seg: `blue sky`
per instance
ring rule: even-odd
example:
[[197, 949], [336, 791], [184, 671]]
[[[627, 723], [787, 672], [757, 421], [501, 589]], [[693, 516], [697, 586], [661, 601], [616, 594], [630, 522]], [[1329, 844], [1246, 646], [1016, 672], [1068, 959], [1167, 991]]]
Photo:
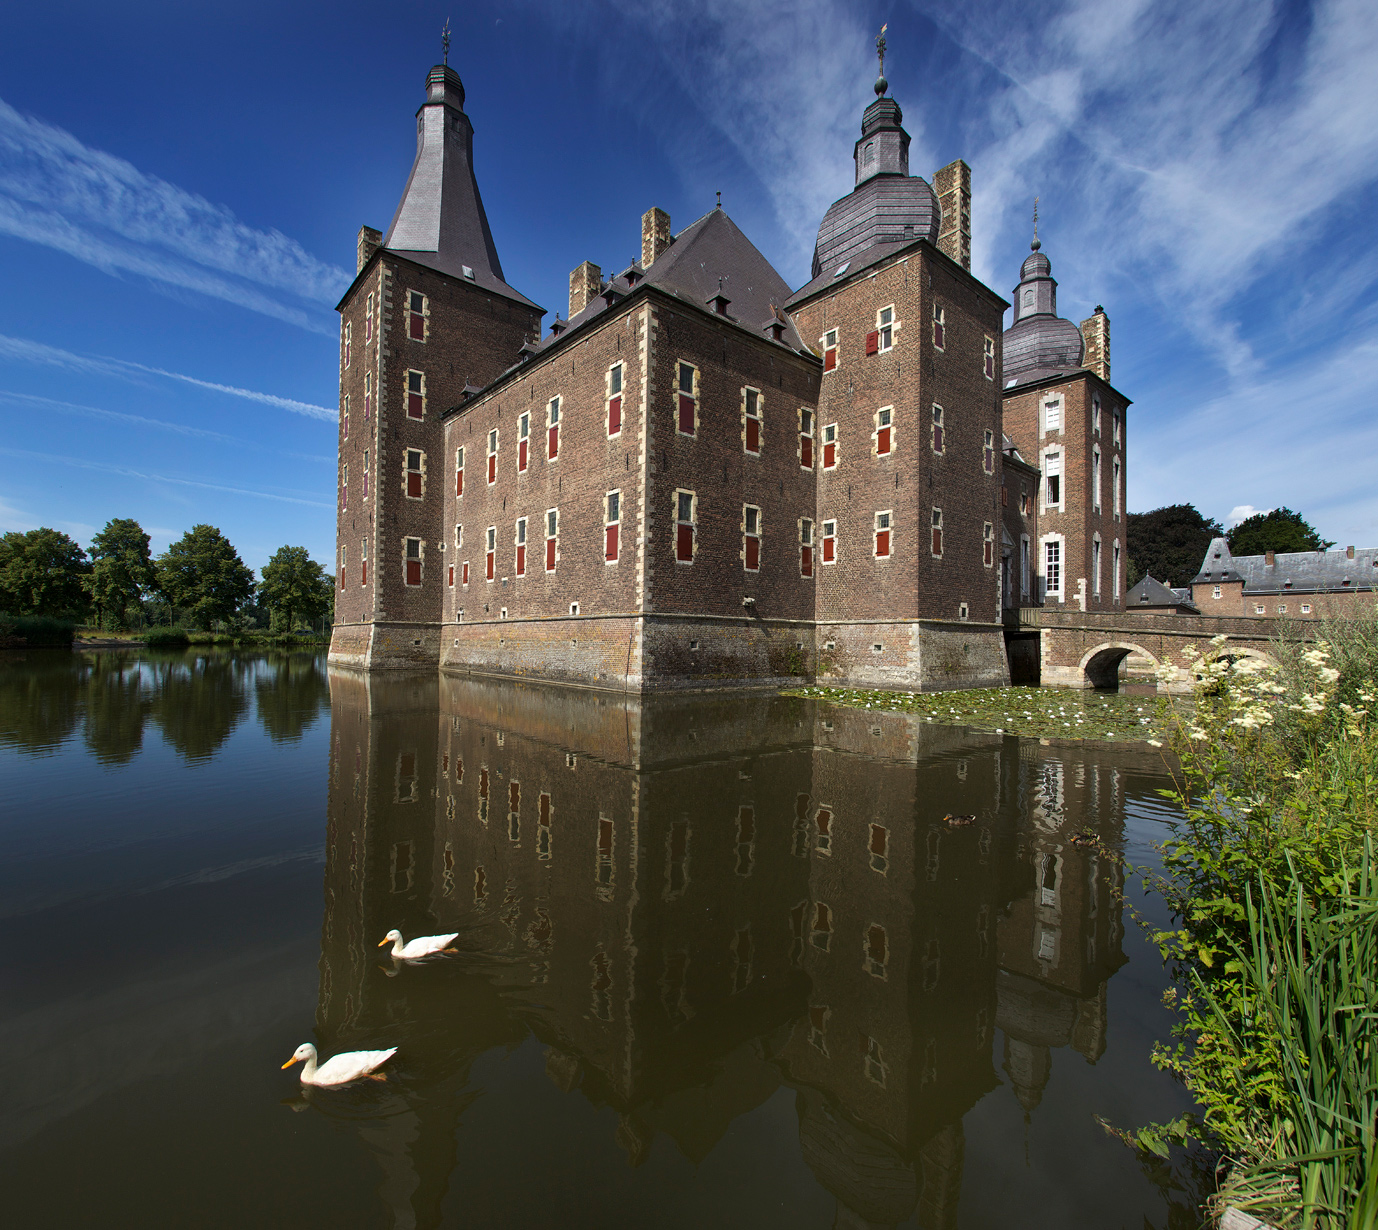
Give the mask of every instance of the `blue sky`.
[[1041, 197], [1040, 234], [1060, 284], [1060, 313], [1079, 321], [1101, 302], [1112, 319], [1113, 382], [1131, 398], [1127, 500], [1132, 511], [1185, 500], [1222, 519], [1287, 503], [1340, 543], [1378, 544], [1378, 255], [1370, 221], [1378, 201], [1378, 6], [1367, 0], [1271, 5], [1255, 0], [1027, 0], [1021, 3], [755, 3], [749, 0], [583, 0], [579, 3], [236, 3], [7, 5], [0, 67], [0, 530], [53, 524], [84, 542], [111, 516], [136, 516], [161, 549], [197, 521], [218, 524], [256, 568], [282, 543], [302, 544], [329, 566], [332, 559], [338, 296], [352, 275], [356, 229], [389, 224], [414, 153], [413, 116], [447, 16], [474, 126], [476, 167], [507, 280], [550, 310], [565, 311], [568, 271], [584, 259], [621, 268], [639, 252], [639, 214], [660, 204], [680, 229], [713, 205], [714, 194], [793, 286], [805, 281], [820, 216], [851, 184], [851, 150], [874, 75], [873, 35], [889, 21], [888, 76], [912, 137], [911, 170], [922, 175], [961, 156], [973, 167], [973, 271], [1008, 298], [1027, 248], [1032, 197]]

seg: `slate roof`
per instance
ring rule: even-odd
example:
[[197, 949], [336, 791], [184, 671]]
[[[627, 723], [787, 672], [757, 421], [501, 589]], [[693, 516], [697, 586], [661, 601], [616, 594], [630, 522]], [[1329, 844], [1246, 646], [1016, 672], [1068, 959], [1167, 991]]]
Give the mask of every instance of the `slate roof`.
[[[1051, 274], [1051, 264], [1036, 238], [1032, 250], [1021, 266], [1021, 280], [1013, 295], [1015, 322], [1003, 333], [1002, 385], [1005, 389], [1081, 370], [1084, 353], [1084, 341], [1079, 327], [1056, 315], [1056, 281]], [[1024, 305], [1024, 297], [1032, 295], [1033, 305]]]
[[1249, 595], [1292, 592], [1311, 593], [1337, 593], [1358, 590], [1369, 591], [1378, 588], [1378, 548], [1356, 548], [1351, 559], [1347, 550], [1276, 553], [1273, 565], [1268, 565], [1266, 555], [1232, 556], [1226, 538], [1219, 537], [1212, 540], [1200, 571], [1192, 584], [1214, 584], [1243, 581], [1245, 593]]
[[432, 67], [427, 78], [427, 100], [417, 112], [417, 154], [401, 199], [381, 247], [409, 260], [541, 311], [539, 307], [505, 282], [472, 166], [473, 128], [463, 109], [464, 91], [458, 73], [444, 64]]
[[842, 264], [852, 261], [874, 245], [926, 239], [936, 246], [940, 225], [940, 208], [931, 186], [922, 177], [881, 174], [867, 179], [852, 192], [831, 205], [820, 224], [811, 274], [816, 280], [822, 273], [833, 274]]
[[[719, 206], [678, 233], [670, 245], [648, 268], [635, 263], [622, 273], [603, 282], [602, 293], [566, 323], [559, 339], [609, 311], [608, 295], [615, 302], [643, 282], [710, 313], [715, 313], [708, 301], [720, 292], [727, 299], [726, 316], [750, 332], [774, 341], [767, 324], [774, 319], [785, 324], [780, 344], [809, 354], [793, 323], [781, 310], [791, 294], [787, 283], [723, 210]], [[540, 343], [543, 350], [558, 339], [550, 334]]]
[[1126, 610], [1186, 607], [1193, 611], [1197, 609], [1193, 603], [1190, 589], [1168, 587], [1150, 576], [1146, 576], [1128, 591], [1125, 602]]

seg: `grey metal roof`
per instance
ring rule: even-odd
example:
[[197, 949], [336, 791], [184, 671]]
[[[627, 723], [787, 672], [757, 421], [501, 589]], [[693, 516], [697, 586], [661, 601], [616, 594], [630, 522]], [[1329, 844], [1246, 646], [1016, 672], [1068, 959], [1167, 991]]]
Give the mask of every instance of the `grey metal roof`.
[[427, 100], [417, 112], [417, 151], [404, 193], [381, 246], [414, 262], [532, 307], [538, 306], [505, 282], [472, 166], [473, 128], [463, 109], [464, 91], [458, 74], [446, 65], [435, 65], [427, 76]]
[[1322, 552], [1276, 553], [1272, 565], [1267, 564], [1267, 555], [1233, 556], [1224, 537], [1212, 539], [1201, 569], [1192, 583], [1214, 584], [1243, 580], [1246, 595], [1293, 592], [1312, 593], [1335, 593], [1378, 588], [1378, 548], [1356, 548], [1351, 559], [1347, 549]]
[[[728, 301], [726, 316], [749, 331], [773, 341], [768, 322], [782, 319], [779, 311], [790, 296], [789, 286], [722, 208], [716, 208], [681, 231], [662, 254], [643, 271], [638, 264], [602, 284], [601, 294], [571, 318], [561, 338], [609, 310], [608, 298], [617, 299], [644, 282], [711, 313], [708, 300], [720, 292]], [[785, 327], [780, 344], [794, 350], [807, 350], [791, 320], [783, 316]], [[541, 345], [548, 346], [556, 339], [548, 336]]]
[[1189, 589], [1169, 587], [1147, 575], [1128, 591], [1125, 602], [1126, 609], [1171, 607], [1186, 606], [1194, 608]]
[[1056, 280], [1052, 278], [1050, 261], [1040, 250], [1041, 244], [1035, 238], [1032, 253], [1022, 262], [1020, 283], [1014, 292], [1014, 324], [1003, 334], [1002, 387], [1006, 388], [1081, 368], [1084, 354], [1084, 340], [1079, 328], [1056, 314]]
[[830, 206], [820, 225], [812, 267], [812, 278], [834, 274], [843, 265], [853, 261], [877, 244], [902, 244], [923, 238], [936, 245], [941, 217], [938, 202], [930, 185], [922, 177], [878, 174], [867, 179], [852, 192]]

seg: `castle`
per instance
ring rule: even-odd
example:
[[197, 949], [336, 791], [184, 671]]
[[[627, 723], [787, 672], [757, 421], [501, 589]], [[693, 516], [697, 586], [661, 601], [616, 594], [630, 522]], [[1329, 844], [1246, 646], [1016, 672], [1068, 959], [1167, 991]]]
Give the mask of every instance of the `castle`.
[[1123, 503], [1127, 399], [1109, 384], [1109, 321], [1101, 309], [1080, 327], [1056, 316], [1056, 283], [1037, 239], [1021, 271], [1011, 329], [1002, 330], [1007, 301], [970, 274], [970, 169], [958, 160], [926, 179], [909, 173], [909, 136], [882, 74], [854, 149], [855, 185], [821, 220], [810, 282], [793, 291], [719, 206], [676, 233], [660, 208], [643, 215], [640, 260], [609, 274], [587, 261], [571, 273], [568, 314], [542, 335], [543, 310], [505, 281], [473, 170], [473, 132], [459, 75], [445, 63], [431, 69], [417, 120], [416, 161], [388, 231], [360, 230], [356, 277], [341, 302], [338, 584], [330, 662], [365, 669], [428, 667], [638, 692], [820, 681], [915, 690], [1003, 684], [1038, 633], [1019, 633], [1019, 608], [1045, 604], [1114, 612], [1124, 594]]

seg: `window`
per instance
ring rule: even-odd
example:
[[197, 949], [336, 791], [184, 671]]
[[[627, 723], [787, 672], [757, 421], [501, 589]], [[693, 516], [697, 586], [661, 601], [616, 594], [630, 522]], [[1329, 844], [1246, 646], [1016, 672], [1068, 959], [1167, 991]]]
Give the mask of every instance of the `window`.
[[1255, 604], [1255, 615], [1263, 615], [1265, 612], [1265, 608], [1264, 604]]
[[1028, 598], [1030, 591], [1030, 541], [1027, 535], [1023, 535], [1020, 541], [1020, 557], [1019, 561], [1020, 575], [1020, 592], [1021, 598]]
[[1061, 506], [1062, 492], [1061, 486], [1062, 468], [1062, 457], [1060, 453], [1048, 453], [1044, 459], [1044, 507], [1056, 509]]
[[406, 412], [408, 418], [419, 420], [424, 419], [425, 395], [425, 386], [424, 375], [421, 371], [409, 370], [407, 374], [407, 397]]
[[880, 309], [876, 315], [878, 337], [877, 346], [878, 351], [883, 353], [892, 349], [894, 342], [894, 334], [898, 327], [898, 323], [895, 319], [894, 307], [892, 305]]
[[986, 568], [992, 568], [994, 561], [994, 539], [993, 524], [984, 522], [983, 529], [983, 563]]
[[1057, 539], [1050, 539], [1045, 544], [1045, 571], [1046, 591], [1048, 595], [1060, 596], [1062, 592], [1062, 542]]
[[1277, 609], [1278, 614], [1282, 615], [1287, 613], [1287, 603], [1279, 603]]
[[[811, 943], [820, 950], [827, 951], [830, 945], [832, 929], [832, 923], [830, 907], [824, 902], [815, 902], [814, 916], [811, 928]], [[826, 848], [819, 847], [821, 853], [827, 853]], [[820, 811], [819, 818], [823, 818], [824, 813]], [[828, 816], [829, 822], [831, 817], [829, 812]]]
[[423, 565], [423, 544], [421, 539], [409, 537], [405, 539], [405, 585], [414, 587], [422, 585]]
[[761, 394], [759, 390], [751, 388], [743, 388], [743, 440], [745, 453], [752, 455], [759, 455], [761, 450]]
[[[827, 807], [820, 807], [817, 811], [815, 817], [816, 834], [815, 839], [815, 851], [825, 855], [831, 855], [831, 830], [832, 810]], [[827, 907], [823, 907], [825, 916]]]
[[801, 407], [798, 412], [799, 416], [799, 457], [801, 468], [812, 472], [814, 460], [814, 419], [812, 410]]
[[814, 548], [813, 541], [814, 525], [811, 519], [804, 518], [800, 520], [800, 575], [805, 578], [811, 578], [814, 574]]
[[351, 361], [352, 345], [352, 324], [346, 321], [343, 327], [343, 344], [342, 348], [343, 358], [343, 367], [347, 369], [350, 365]]
[[559, 451], [561, 415], [561, 398], [557, 396], [549, 401], [547, 411], [547, 462], [552, 462], [557, 459]]
[[1001, 492], [1001, 503], [1002, 507], [1008, 507], [1009, 502], [1008, 493], [1008, 486], [1002, 481]]
[[462, 566], [461, 573], [461, 584], [466, 587], [469, 583], [469, 562], [465, 561]]
[[983, 468], [987, 474], [993, 474], [995, 466], [995, 454], [994, 431], [986, 428], [983, 435]]
[[743, 554], [744, 568], [748, 571], [759, 571], [760, 563], [761, 529], [761, 516], [759, 507], [744, 504], [743, 515]]
[[455, 545], [457, 551], [463, 548], [463, 526], [459, 524], [455, 524]]
[[343, 437], [346, 441], [349, 437], [350, 415], [350, 398], [347, 393], [343, 398], [341, 420]]
[[1099, 435], [1101, 430], [1101, 406], [1100, 399], [1098, 394], [1093, 394], [1092, 401], [1092, 424], [1093, 434]]
[[1308, 615], [1311, 613], [1311, 604], [1307, 603], [1303, 603], [1300, 607], [1301, 614]]
[[488, 453], [487, 462], [487, 482], [490, 486], [496, 483], [497, 469], [497, 460], [499, 448], [499, 429], [491, 429], [488, 435], [487, 446]]
[[347, 548], [341, 545], [339, 555], [339, 563], [338, 572], [340, 587], [344, 588], [347, 569]]
[[367, 499], [369, 494], [370, 456], [370, 452], [366, 449], [363, 453], [362, 492], [363, 498]]
[[983, 346], [984, 377], [989, 380], [995, 380], [995, 347], [994, 340], [989, 336], [985, 336]]
[[698, 414], [698, 402], [699, 388], [698, 369], [689, 363], [679, 362], [677, 372], [677, 432], [692, 437], [696, 435]]
[[945, 349], [945, 310], [936, 304], [933, 308], [933, 344], [936, 349], [941, 350]]
[[415, 499], [423, 498], [423, 453], [419, 450], [410, 449], [405, 451], [406, 463], [406, 494], [408, 498]]
[[933, 452], [939, 454], [944, 453], [944, 414], [943, 409], [940, 405], [934, 404], [931, 411], [932, 421], [932, 439], [931, 444]]
[[1061, 418], [1062, 404], [1060, 399], [1053, 399], [1046, 402], [1043, 407], [1044, 423], [1044, 434], [1052, 433], [1061, 431]]
[[888, 960], [888, 945], [886, 931], [880, 924], [872, 924], [867, 931], [863, 967], [868, 974], [881, 979], [885, 979]]
[[1091, 479], [1092, 483], [1092, 505], [1095, 512], [1099, 513], [1101, 506], [1101, 453], [1099, 447], [1095, 446], [1092, 451]]
[[1120, 596], [1121, 548], [1119, 541], [1115, 540], [1112, 545], [1112, 589], [1114, 600], [1118, 603]]
[[1112, 413], [1113, 437], [1113, 443], [1117, 448], [1121, 443], [1121, 421], [1119, 409], [1114, 409]]
[[456, 453], [456, 474], [455, 491], [456, 497], [462, 497], [464, 493], [464, 479], [465, 449], [459, 446]]
[[373, 336], [374, 320], [374, 311], [375, 295], [371, 291], [366, 298], [365, 338], [366, 342], [371, 341]]
[[942, 510], [934, 507], [931, 514], [931, 552], [934, 557], [941, 558], [943, 554], [943, 525]]
[[1222, 589], [1220, 585], [1215, 585], [1213, 588], [1212, 598], [1219, 600], [1222, 596]]
[[620, 434], [622, 423], [623, 364], [617, 362], [609, 370], [607, 380], [607, 435], [611, 438]]
[[368, 541], [366, 537], [361, 540], [361, 550], [360, 554], [361, 564], [361, 568], [360, 585], [366, 585], [368, 581]]
[[837, 423], [825, 425], [823, 429], [823, 467], [824, 471], [836, 468], [838, 448], [837, 433]]
[[340, 501], [341, 509], [347, 509], [348, 503], [348, 465], [344, 464], [341, 468], [341, 476]]
[[408, 336], [412, 341], [425, 342], [427, 333], [427, 318], [428, 314], [427, 297], [419, 291], [410, 291], [408, 295]]
[[546, 522], [545, 563], [547, 572], [555, 572], [558, 559], [559, 509], [548, 509], [546, 515]]
[[515, 558], [515, 575], [520, 578], [526, 574], [527, 517], [516, 519], [514, 536]]
[[518, 418], [517, 436], [518, 440], [518, 452], [517, 469], [518, 473], [526, 472], [528, 464], [530, 412], [523, 412]]
[[822, 341], [824, 356], [824, 372], [833, 371], [837, 367], [838, 351], [838, 330], [833, 329], [825, 332]]
[[882, 874], [886, 873], [888, 866], [888, 831], [884, 826], [873, 823], [869, 825], [870, 831], [868, 847], [870, 856], [869, 864], [872, 869]]
[[1097, 534], [1092, 541], [1092, 558], [1091, 562], [1092, 572], [1092, 593], [1098, 598], [1101, 593], [1101, 561], [1102, 543], [1100, 538]]
[[693, 563], [696, 546], [696, 495], [693, 491], [677, 490], [675, 494], [675, 505], [677, 529], [676, 536], [676, 562]]
[[494, 579], [495, 567], [496, 527], [491, 525], [486, 532], [486, 580], [491, 583]]
[[874, 548], [873, 553], [876, 558], [889, 558], [891, 551], [892, 511], [883, 511], [875, 513], [874, 520]]
[[1121, 461], [1118, 456], [1113, 459], [1112, 466], [1112, 507], [1114, 519], [1118, 519], [1120, 515], [1121, 487]]
[[448, 565], [447, 574], [448, 579], [447, 583], [449, 587], [453, 588], [455, 584], [455, 565], [452, 563]]
[[821, 562], [825, 565], [836, 563], [836, 520], [825, 520], [822, 524], [822, 558]]
[[605, 563], [614, 563], [619, 559], [620, 536], [620, 490], [605, 494], [605, 513], [604, 517], [605, 533]]

